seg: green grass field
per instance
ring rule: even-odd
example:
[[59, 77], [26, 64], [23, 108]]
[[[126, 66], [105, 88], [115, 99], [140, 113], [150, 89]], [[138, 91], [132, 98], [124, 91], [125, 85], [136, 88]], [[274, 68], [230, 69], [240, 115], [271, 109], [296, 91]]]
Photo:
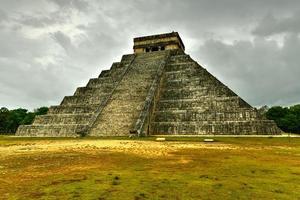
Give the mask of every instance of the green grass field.
[[212, 143], [204, 143], [202, 137], [192, 138], [169, 138], [164, 142], [156, 142], [153, 137], [130, 140], [126, 138], [99, 138], [95, 139], [89, 138], [80, 139], [54, 138], [20, 138], [0, 136], [0, 199], [98, 199], [102, 200], [117, 199], [125, 200], [160, 199], [248, 199], [300, 199], [300, 138], [218, 138]]

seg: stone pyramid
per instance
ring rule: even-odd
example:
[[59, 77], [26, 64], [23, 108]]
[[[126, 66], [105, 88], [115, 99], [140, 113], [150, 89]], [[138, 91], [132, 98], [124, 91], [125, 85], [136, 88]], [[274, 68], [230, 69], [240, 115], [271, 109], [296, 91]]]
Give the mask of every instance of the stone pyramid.
[[198, 135], [221, 134], [229, 135], [252, 134], [280, 134], [281, 130], [277, 127], [273, 121], [265, 119], [259, 112], [242, 99], [184, 52], [185, 48], [178, 32], [134, 38], [134, 54], [124, 55], [120, 62], [113, 63], [110, 69], [102, 71], [98, 78], [91, 78], [86, 86], [77, 88], [73, 96], [66, 96], [59, 106], [51, 106], [46, 115], [36, 117], [32, 125], [20, 126], [17, 132], [18, 136], [45, 136], [66, 137], [89, 136], [124, 136], [134, 134], [139, 136], [148, 135]]

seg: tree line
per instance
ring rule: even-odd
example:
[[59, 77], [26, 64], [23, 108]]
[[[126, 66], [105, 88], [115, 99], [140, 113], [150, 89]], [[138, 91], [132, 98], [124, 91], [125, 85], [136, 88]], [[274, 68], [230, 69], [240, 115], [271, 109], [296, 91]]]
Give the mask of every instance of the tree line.
[[275, 106], [270, 108], [269, 108], [265, 114], [267, 118], [267, 119], [274, 120], [278, 127], [285, 132], [290, 133], [300, 133], [300, 104], [292, 106], [288, 107]]
[[[21, 108], [10, 110], [4, 107], [0, 108], [0, 133], [13, 134], [15, 133], [19, 125], [28, 125], [32, 123], [36, 115], [45, 115], [48, 111], [48, 107], [41, 107], [36, 109], [32, 112], [30, 112], [26, 109]], [[288, 107], [274, 106], [270, 108], [263, 108], [266, 110], [265, 115], [267, 119], [274, 120], [278, 127], [285, 132], [300, 133], [300, 104]]]
[[10, 110], [4, 107], [3, 106], [0, 110], [0, 133], [10, 134], [14, 134], [16, 132], [19, 125], [27, 125], [32, 124], [33, 121], [36, 115], [43, 115], [47, 113], [48, 111], [48, 107], [41, 107], [36, 109], [35, 108], [33, 112], [30, 112], [26, 109], [21, 108]]

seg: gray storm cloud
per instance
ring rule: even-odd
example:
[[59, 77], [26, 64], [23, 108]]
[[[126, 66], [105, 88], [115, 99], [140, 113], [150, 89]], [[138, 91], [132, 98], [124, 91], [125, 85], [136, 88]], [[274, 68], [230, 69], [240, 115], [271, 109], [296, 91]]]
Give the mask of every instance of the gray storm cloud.
[[288, 105], [300, 102], [300, 85], [297, 80], [300, 73], [300, 36], [300, 0], [255, 0], [251, 1], [241, 0], [190, 0], [184, 1], [178, 0], [154, 1], [88, 0], [0, 0], [0, 105], [11, 108], [24, 107], [30, 109], [46, 105], [59, 104], [64, 95], [70, 95], [75, 91], [76, 87], [85, 85], [89, 78], [98, 76], [101, 71], [110, 67], [112, 62], [119, 61], [123, 54], [132, 53], [132, 38], [137, 36], [174, 31], [179, 32], [186, 46], [186, 52], [247, 101], [254, 106], [269, 105]]

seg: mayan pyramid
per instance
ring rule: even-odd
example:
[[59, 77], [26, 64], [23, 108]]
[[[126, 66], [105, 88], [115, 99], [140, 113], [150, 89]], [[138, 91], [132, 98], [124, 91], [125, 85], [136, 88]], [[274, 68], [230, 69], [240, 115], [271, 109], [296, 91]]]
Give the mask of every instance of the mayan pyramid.
[[120, 62], [113, 63], [110, 69], [102, 71], [98, 78], [91, 78], [86, 86], [77, 88], [73, 96], [66, 96], [58, 106], [51, 106], [46, 115], [36, 117], [32, 125], [20, 126], [17, 132], [18, 136], [54, 136], [58, 137], [97, 136], [123, 136], [135, 134], [139, 136], [148, 135], [196, 135], [223, 134], [227, 135], [252, 134], [280, 134], [281, 130], [277, 127], [273, 121], [265, 119], [260, 113], [237, 95], [184, 52], [185, 48], [178, 32], [134, 38], [134, 54], [123, 55]]

